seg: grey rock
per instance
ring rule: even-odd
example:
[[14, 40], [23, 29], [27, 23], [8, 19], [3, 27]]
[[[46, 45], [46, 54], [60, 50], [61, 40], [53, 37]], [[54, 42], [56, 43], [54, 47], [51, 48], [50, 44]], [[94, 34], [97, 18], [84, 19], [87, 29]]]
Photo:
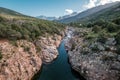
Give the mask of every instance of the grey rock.
[[108, 38], [105, 44], [108, 45], [115, 45], [116, 43], [115, 38]]
[[[74, 50], [72, 51], [68, 50], [69, 61], [70, 61], [72, 68], [78, 72], [85, 78], [87, 79], [85, 80], [119, 80], [120, 78], [120, 57], [117, 53], [113, 52], [116, 50], [115, 45], [116, 43], [114, 38], [108, 38], [108, 40], [104, 43], [106, 44], [101, 43], [96, 40], [90, 44], [88, 44], [90, 43], [86, 41], [88, 40], [84, 40], [84, 36], [82, 36], [78, 34], [74, 35], [75, 36], [79, 36], [77, 37], [72, 37], [72, 38], [74, 42], [68, 42], [66, 46], [68, 46], [75, 42], [78, 45], [76, 45]], [[106, 48], [110, 48], [109, 49], [107, 52]], [[80, 30], [81, 32], [84, 30]], [[77, 30], [78, 32], [78, 29]], [[95, 50], [97, 51], [94, 51]]]

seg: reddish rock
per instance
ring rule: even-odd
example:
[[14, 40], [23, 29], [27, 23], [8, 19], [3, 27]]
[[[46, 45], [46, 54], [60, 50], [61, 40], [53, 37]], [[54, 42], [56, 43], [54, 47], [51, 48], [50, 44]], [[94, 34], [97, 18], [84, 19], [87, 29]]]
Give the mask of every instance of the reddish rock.
[[[12, 45], [8, 42], [6, 42], [0, 43], [1, 50], [3, 57], [1, 61], [0, 62], [0, 80], [30, 80], [34, 75], [36, 73], [40, 70], [42, 63], [41, 59], [36, 53], [35, 47], [32, 43], [25, 41], [18, 41], [18, 45], [20, 46], [16, 47]], [[24, 51], [23, 47], [24, 48], [25, 47], [27, 46], [31, 49], [28, 51]], [[24, 46], [24, 47], [22, 46], [23, 44]]]

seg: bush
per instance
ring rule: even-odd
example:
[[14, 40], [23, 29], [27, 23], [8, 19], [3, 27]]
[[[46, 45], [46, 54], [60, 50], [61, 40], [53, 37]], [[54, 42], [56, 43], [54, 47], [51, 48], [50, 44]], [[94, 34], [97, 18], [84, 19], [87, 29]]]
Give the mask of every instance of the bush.
[[10, 40], [10, 44], [12, 44], [14, 46], [18, 47], [17, 42], [12, 40], [11, 42]]
[[113, 21], [115, 24], [120, 25], [120, 17], [114, 20]]
[[30, 47], [26, 47], [28, 46], [24, 47], [24, 51], [29, 52], [30, 51]]
[[117, 54], [120, 54], [120, 45], [117, 45]]
[[0, 61], [2, 58], [2, 52], [0, 50]]
[[71, 52], [72, 51], [75, 49], [76, 45], [77, 44], [73, 43], [71, 48]]
[[95, 25], [92, 30], [93, 31], [96, 33], [100, 32], [101, 31], [101, 27], [97, 25]]
[[92, 22], [90, 22], [87, 24], [87, 28], [90, 28], [94, 26]]
[[112, 23], [109, 22], [107, 25], [107, 31], [110, 32], [117, 32], [118, 30], [118, 28], [116, 24]]
[[98, 40], [99, 42], [104, 43], [105, 43], [109, 35], [104, 31], [102, 31], [99, 33]]
[[117, 45], [120, 45], [120, 32], [116, 34], [115, 38], [117, 42]]
[[94, 45], [91, 49], [93, 50], [91, 51], [99, 51], [98, 45]]
[[6, 19], [0, 16], [0, 22], [4, 22], [5, 20]]

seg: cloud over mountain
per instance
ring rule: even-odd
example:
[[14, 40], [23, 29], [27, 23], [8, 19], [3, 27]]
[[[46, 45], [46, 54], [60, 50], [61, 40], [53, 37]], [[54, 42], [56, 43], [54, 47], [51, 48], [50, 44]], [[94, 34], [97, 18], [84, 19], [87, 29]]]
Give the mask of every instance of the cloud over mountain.
[[100, 5], [104, 5], [108, 3], [119, 1], [120, 1], [120, 0], [89, 0], [89, 3], [83, 6], [88, 9], [89, 8], [90, 8]]
[[73, 13], [73, 10], [71, 9], [65, 9], [65, 15], [69, 15]]

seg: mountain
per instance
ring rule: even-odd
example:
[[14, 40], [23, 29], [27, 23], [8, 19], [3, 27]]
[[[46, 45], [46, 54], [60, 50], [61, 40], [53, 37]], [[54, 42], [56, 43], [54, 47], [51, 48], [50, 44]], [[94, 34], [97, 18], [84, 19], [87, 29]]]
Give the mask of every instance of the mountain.
[[[110, 3], [105, 5], [101, 5], [87, 10], [77, 14], [77, 15], [71, 17], [65, 18], [58, 20], [58, 22], [67, 23], [79, 21], [91, 20], [89, 19], [95, 18], [102, 15], [103, 16], [104, 16], [105, 13], [107, 13], [107, 17], [109, 15], [111, 14], [112, 15], [113, 11], [112, 10], [116, 8], [117, 10], [116, 9], [115, 14], [117, 11], [117, 14], [120, 13], [119, 9], [120, 3], [120, 2], [113, 2], [115, 3]], [[104, 18], [105, 17], [103, 17], [103, 18]], [[110, 13], [110, 14], [109, 14], [109, 13]]]
[[48, 17], [43, 15], [35, 17], [37, 18], [47, 20], [52, 21], [59, 20], [71, 17], [77, 15], [77, 12], [73, 12], [72, 14], [68, 15], [61, 16], [57, 18], [58, 17]]
[[74, 16], [78, 14], [77, 12], [73, 12], [72, 14], [59, 17], [57, 20], [61, 20], [67, 18]]
[[57, 19], [56, 17], [47, 17], [42, 15], [40, 16], [35, 17], [37, 18], [46, 20], [50, 20], [51, 21]]

